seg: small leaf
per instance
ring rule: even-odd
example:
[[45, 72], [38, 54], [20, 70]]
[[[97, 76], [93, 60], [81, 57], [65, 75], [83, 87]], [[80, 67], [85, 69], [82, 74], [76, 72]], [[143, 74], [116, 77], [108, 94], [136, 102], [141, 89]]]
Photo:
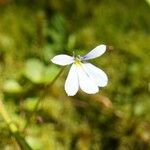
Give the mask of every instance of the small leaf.
[[26, 77], [34, 83], [42, 83], [43, 81], [43, 77], [45, 69], [45, 68], [44, 64], [37, 59], [31, 59], [27, 61], [26, 64], [25, 68], [25, 72], [24, 72]]
[[32, 148], [37, 150], [42, 149], [43, 146], [41, 141], [40, 141], [38, 137], [32, 137], [30, 136], [26, 138], [26, 139], [29, 144], [29, 146], [30, 144]]
[[43, 78], [44, 76], [44, 82], [47, 83], [48, 83], [53, 80], [56, 75], [58, 72], [58, 68], [55, 66], [49, 66], [46, 68]]
[[10, 93], [17, 93], [15, 94], [22, 92], [22, 88], [20, 84], [15, 80], [7, 80], [4, 84], [3, 88], [5, 92]]
[[53, 49], [52, 45], [48, 44], [50, 45], [47, 44], [43, 49], [43, 53], [44, 59], [47, 63], [47, 61], [50, 62], [50, 59], [54, 56]]
[[29, 111], [33, 111], [37, 103], [38, 99], [39, 98], [29, 98], [25, 100], [23, 105], [25, 109]]
[[150, 0], [146, 0], [146, 1], [150, 6]]

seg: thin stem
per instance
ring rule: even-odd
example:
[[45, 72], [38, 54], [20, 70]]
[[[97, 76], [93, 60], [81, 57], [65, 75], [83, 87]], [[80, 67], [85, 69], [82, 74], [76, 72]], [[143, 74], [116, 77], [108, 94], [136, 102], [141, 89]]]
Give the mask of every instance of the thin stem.
[[2, 116], [4, 120], [8, 126], [8, 127], [10, 131], [13, 135], [21, 148], [21, 149], [26, 150], [32, 150], [32, 149], [28, 144], [24, 138], [20, 133], [17, 127], [12, 121], [8, 113], [5, 108], [3, 103], [1, 99], [0, 101], [0, 113]]
[[[45, 87], [42, 93], [41, 94], [41, 95], [38, 100], [37, 103], [36, 103], [34, 108], [30, 117], [31, 120], [33, 116], [34, 116], [38, 109], [40, 103], [44, 98], [47, 93], [52, 87], [56, 81], [60, 76], [66, 67], [63, 67], [54, 78], [49, 84], [45, 85]], [[30, 120], [28, 120], [26, 125], [25, 125], [24, 129], [27, 128], [28, 125]]]
[[50, 90], [56, 81], [62, 73], [64, 71], [65, 67], [63, 67], [54, 78], [50, 83], [46, 85], [43, 92], [37, 102], [33, 111], [33, 113], [36, 112], [40, 103], [45, 96], [48, 90]]

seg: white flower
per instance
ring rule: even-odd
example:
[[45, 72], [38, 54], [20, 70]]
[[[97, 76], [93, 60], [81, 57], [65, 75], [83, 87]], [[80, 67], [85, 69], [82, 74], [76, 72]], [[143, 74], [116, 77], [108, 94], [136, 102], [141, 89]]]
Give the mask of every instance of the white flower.
[[106, 45], [100, 45], [98, 46], [89, 52], [89, 53], [82, 57], [81, 56], [73, 57], [64, 54], [55, 56], [53, 59], [51, 59], [52, 62], [59, 65], [64, 66], [72, 64], [68, 75], [65, 84], [65, 90], [69, 97], [70, 96], [74, 96], [80, 88], [83, 91], [89, 94], [94, 94], [98, 92], [99, 91], [99, 87], [103, 87], [107, 85], [108, 79], [107, 74], [106, 76], [105, 72], [88, 62], [86, 61], [92, 59], [93, 59], [102, 55], [106, 50]]

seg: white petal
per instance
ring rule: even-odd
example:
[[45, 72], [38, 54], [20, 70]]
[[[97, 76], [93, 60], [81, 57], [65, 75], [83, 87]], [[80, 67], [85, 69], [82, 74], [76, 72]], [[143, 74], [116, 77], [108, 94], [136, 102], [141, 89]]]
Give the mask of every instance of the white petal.
[[55, 64], [62, 65], [63, 66], [68, 65], [74, 62], [74, 61], [73, 57], [63, 54], [59, 55], [58, 55], [51, 59], [51, 61]]
[[84, 65], [85, 69], [88, 74], [95, 82], [99, 87], [103, 87], [107, 85], [108, 81], [108, 78], [104, 71], [103, 71], [90, 63], [84, 63]]
[[93, 59], [102, 55], [106, 50], [106, 45], [102, 45], [104, 44], [98, 46], [92, 50], [87, 54], [85, 56], [81, 57], [82, 60], [86, 60]]
[[68, 76], [65, 83], [65, 90], [68, 96], [74, 96], [77, 92], [79, 88], [78, 76], [77, 72], [77, 68], [75, 64], [73, 64], [70, 69]]
[[81, 90], [89, 94], [94, 94], [98, 92], [99, 91], [98, 87], [95, 82], [91, 79], [85, 71], [83, 66], [84, 64], [80, 65], [77, 65], [78, 75], [79, 83], [79, 87], [80, 85]]

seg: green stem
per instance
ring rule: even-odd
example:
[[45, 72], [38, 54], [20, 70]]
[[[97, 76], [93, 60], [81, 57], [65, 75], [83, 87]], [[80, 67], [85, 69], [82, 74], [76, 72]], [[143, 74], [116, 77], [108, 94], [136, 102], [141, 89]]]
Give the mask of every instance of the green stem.
[[45, 87], [42, 93], [41, 94], [41, 95], [38, 100], [37, 103], [36, 103], [31, 115], [28, 121], [27, 122], [27, 123], [24, 128], [25, 129], [26, 129], [30, 121], [34, 116], [38, 109], [40, 103], [44, 98], [47, 93], [52, 87], [57, 80], [60, 76], [66, 67], [63, 67], [54, 78], [49, 84], [45, 85]]
[[2, 116], [4, 120], [8, 126], [10, 131], [13, 135], [21, 148], [21, 149], [26, 150], [32, 150], [32, 149], [28, 144], [24, 138], [20, 133], [17, 127], [12, 121], [9, 115], [8, 114], [8, 113], [5, 108], [3, 103], [1, 99], [0, 102], [0, 113]]
[[43, 92], [35, 105], [35, 107], [33, 111], [33, 113], [36, 112], [40, 103], [45, 96], [48, 91], [49, 90], [50, 90], [56, 81], [62, 73], [64, 71], [65, 67], [63, 67], [54, 78], [50, 83], [46, 85], [43, 91]]

